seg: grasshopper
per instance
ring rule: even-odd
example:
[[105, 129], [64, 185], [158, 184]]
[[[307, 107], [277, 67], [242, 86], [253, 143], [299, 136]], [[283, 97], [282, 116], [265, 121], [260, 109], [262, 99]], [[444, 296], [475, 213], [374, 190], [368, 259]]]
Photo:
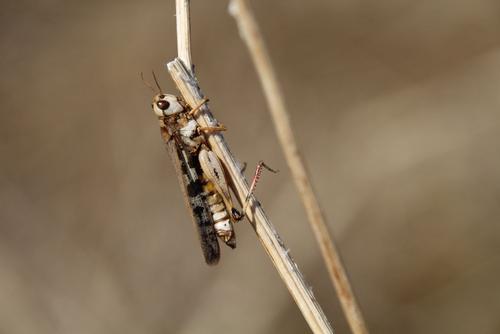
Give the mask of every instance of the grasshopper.
[[154, 76], [159, 92], [153, 98], [152, 107], [154, 114], [158, 117], [161, 134], [175, 167], [188, 210], [192, 216], [192, 220], [197, 230], [206, 264], [213, 265], [218, 263], [221, 256], [217, 236], [227, 245], [232, 248], [236, 248], [236, 239], [233, 224], [243, 218], [242, 214], [234, 208], [224, 170], [218, 157], [209, 147], [205, 138], [207, 134], [225, 130], [224, 126], [208, 127], [201, 127], [195, 120], [193, 116], [208, 100], [204, 100], [200, 105], [190, 108], [182, 99], [170, 94], [163, 94], [155, 76]]
[[[158, 117], [161, 134], [175, 167], [186, 204], [198, 233], [202, 251], [207, 264], [213, 265], [218, 263], [220, 256], [220, 249], [217, 237], [233, 250], [236, 246], [236, 239], [233, 224], [241, 220], [245, 216], [234, 207], [223, 167], [217, 155], [210, 149], [205, 136], [211, 133], [227, 130], [223, 125], [207, 127], [200, 126], [193, 117], [196, 113], [209, 99], [203, 100], [198, 106], [190, 107], [181, 99], [172, 94], [163, 94], [156, 77], [153, 72], [154, 79], [159, 92], [157, 94], [154, 88], [143, 80], [145, 84], [155, 92], [152, 103], [153, 112]], [[245, 212], [261, 173], [263, 167], [277, 173], [261, 161], [257, 167], [243, 210]]]

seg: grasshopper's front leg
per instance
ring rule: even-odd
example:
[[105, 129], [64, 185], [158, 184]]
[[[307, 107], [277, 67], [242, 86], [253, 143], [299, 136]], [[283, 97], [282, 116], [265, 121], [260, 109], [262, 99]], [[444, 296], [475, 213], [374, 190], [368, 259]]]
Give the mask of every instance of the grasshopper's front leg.
[[209, 99], [205, 98], [199, 103], [199, 104], [191, 109], [188, 113], [188, 115], [192, 117], [200, 110], [203, 105], [209, 101]]
[[[201, 134], [211, 134], [216, 132], [225, 131], [228, 129], [223, 125], [219, 125], [217, 126], [213, 126], [201, 127], [203, 126], [198, 127], [198, 133]], [[192, 117], [200, 110], [203, 105], [209, 101], [209, 99], [205, 98], [200, 102], [200, 103], [191, 109], [188, 113], [189, 116]]]

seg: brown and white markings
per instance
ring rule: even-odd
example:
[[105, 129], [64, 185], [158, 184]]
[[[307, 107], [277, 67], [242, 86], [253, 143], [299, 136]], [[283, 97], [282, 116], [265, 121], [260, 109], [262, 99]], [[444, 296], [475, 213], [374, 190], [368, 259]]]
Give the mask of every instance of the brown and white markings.
[[159, 93], [154, 96], [152, 106], [154, 113], [158, 117], [162, 136], [175, 166], [176, 170], [192, 220], [198, 232], [202, 250], [206, 263], [211, 265], [218, 263], [220, 256], [220, 251], [217, 236], [232, 248], [236, 248], [236, 241], [233, 224], [243, 217], [233, 206], [224, 172], [219, 159], [209, 148], [204, 136], [207, 133], [225, 130], [223, 126], [205, 128], [199, 126], [193, 117], [194, 114], [207, 100], [194, 108], [190, 108], [182, 101], [173, 95], [161, 93], [161, 88]]

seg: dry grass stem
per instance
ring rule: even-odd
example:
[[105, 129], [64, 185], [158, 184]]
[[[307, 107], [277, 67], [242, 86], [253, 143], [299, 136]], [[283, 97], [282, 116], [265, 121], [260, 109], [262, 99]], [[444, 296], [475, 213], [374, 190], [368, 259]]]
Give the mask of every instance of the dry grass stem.
[[189, 0], [176, 0], [176, 17], [177, 39], [177, 46], [178, 56], [189, 70], [192, 71], [191, 49], [190, 34], [190, 12], [189, 8], [190, 2]]
[[[314, 334], [315, 333], [334, 333], [323, 311], [317, 302], [302, 275], [258, 201], [252, 198], [245, 212], [263, 246], [281, 277], [285, 283]], [[187, 68], [192, 69], [189, 41], [190, 30], [189, 11], [189, 0], [176, 0], [177, 10], [177, 39], [184, 42], [178, 42], [178, 54], [180, 59], [176, 59], [168, 63], [167, 67], [184, 100], [191, 106], [197, 105], [203, 100], [204, 96], [192, 71]], [[211, 148], [218, 156], [224, 165], [227, 171], [232, 184], [233, 190], [240, 204], [244, 203], [249, 191], [248, 185], [240, 170], [240, 166], [230, 151], [223, 137], [219, 132], [207, 137]], [[211, 113], [207, 104], [204, 104], [195, 116], [197, 122], [202, 126], [213, 126], [218, 124]], [[188, 68], [183, 64], [188, 63]]]
[[[289, 290], [313, 332], [318, 333], [333, 333], [328, 321], [305, 281], [302, 275], [276, 231], [258, 202], [253, 197], [245, 212], [263, 246], [270, 257], [273, 263]], [[249, 187], [239, 168], [240, 164], [236, 161], [229, 149], [222, 135], [218, 134], [211, 134], [208, 139], [211, 148], [217, 155], [224, 165], [232, 182], [233, 189], [240, 204], [244, 202], [249, 192]], [[197, 81], [178, 58], [167, 64], [168, 70], [186, 102], [191, 105], [198, 105], [204, 98]], [[200, 126], [213, 126], [217, 124], [205, 103], [195, 117]]]
[[230, 12], [234, 17], [238, 25], [241, 37], [246, 43], [259, 76], [269, 107], [277, 134], [286, 158], [307, 213], [310, 224], [320, 248], [331, 279], [335, 287], [347, 319], [353, 333], [358, 334], [368, 333], [363, 317], [352, 290], [344, 268], [337, 250], [328, 230], [324, 216], [313, 188], [294, 136], [288, 113], [285, 106], [283, 95], [256, 20], [245, 0], [232, 0], [230, 4]]

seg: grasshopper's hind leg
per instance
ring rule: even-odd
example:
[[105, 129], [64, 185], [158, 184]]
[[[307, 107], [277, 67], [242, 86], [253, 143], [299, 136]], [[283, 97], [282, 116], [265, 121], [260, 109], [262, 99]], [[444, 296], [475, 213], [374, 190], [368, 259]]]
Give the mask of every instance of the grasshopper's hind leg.
[[262, 171], [264, 168], [273, 173], [277, 173], [278, 171], [271, 168], [262, 161], [260, 161], [257, 166], [247, 195], [242, 210], [242, 212], [240, 220], [241, 220], [246, 213], [246, 211], [250, 203], [250, 201], [256, 188], [258, 182], [261, 176]]
[[236, 242], [233, 224], [234, 219], [233, 214], [234, 210], [229, 190], [228, 184], [226, 180], [224, 171], [220, 161], [214, 152], [202, 145], [198, 155], [201, 168], [206, 179], [206, 189], [211, 194], [209, 198], [209, 203], [215, 227], [217, 234], [226, 244], [232, 248], [236, 248]]

